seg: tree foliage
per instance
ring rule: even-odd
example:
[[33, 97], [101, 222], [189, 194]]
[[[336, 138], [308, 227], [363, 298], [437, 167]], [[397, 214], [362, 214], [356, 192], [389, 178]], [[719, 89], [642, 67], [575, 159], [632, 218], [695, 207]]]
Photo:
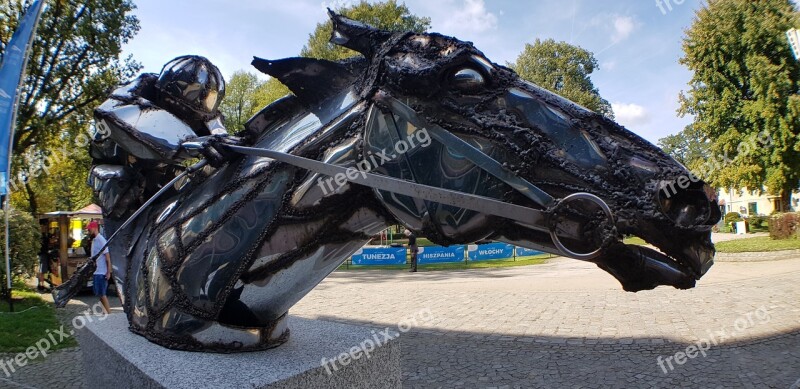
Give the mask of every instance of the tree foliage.
[[[11, 270], [12, 276], [29, 276], [33, 274], [38, 261], [38, 255], [41, 245], [41, 234], [38, 222], [27, 213], [12, 210], [9, 219], [9, 256], [11, 263]], [[0, 243], [0, 260], [3, 264], [0, 268], [0, 274], [2, 274], [3, 286], [5, 289], [5, 245]], [[5, 228], [0, 228], [0, 242], [4, 242], [5, 236]], [[0, 210], [0, 220], [4, 220], [5, 216], [4, 211]]]
[[658, 146], [676, 160], [694, 172], [699, 178], [708, 179], [699, 170], [701, 170], [699, 165], [703, 163], [708, 154], [708, 141], [700, 134], [696, 131], [692, 125], [687, 125], [684, 130], [676, 134], [659, 139]]
[[274, 78], [271, 78], [266, 81], [262, 87], [262, 95], [265, 101], [269, 103], [276, 101], [280, 98], [285, 96], [290, 93], [289, 89], [283, 84], [278, 80]]
[[[426, 32], [430, 27], [430, 18], [414, 16], [404, 4], [397, 5], [396, 0], [392, 0], [372, 4], [363, 0], [357, 4], [337, 9], [334, 11], [351, 19], [363, 22], [377, 28], [393, 31], [403, 31]], [[300, 56], [324, 59], [334, 61], [356, 56], [358, 53], [349, 49], [328, 42], [332, 32], [332, 24], [330, 20], [318, 25], [301, 51]]]
[[[129, 41], [139, 30], [139, 21], [131, 12], [135, 7], [131, 0], [51, 0], [42, 15], [28, 64], [26, 78], [21, 89], [16, 131], [13, 143], [12, 175], [18, 173], [21, 167], [36, 168], [37, 159], [41, 164], [53, 148], [84, 129], [75, 127], [88, 125], [92, 109], [105, 99], [110, 88], [138, 72], [141, 68], [131, 57], [120, 59], [122, 45]], [[12, 0], [0, 3], [0, 54], [2, 54], [24, 11], [32, 1]], [[29, 202], [28, 207], [32, 213], [38, 212], [37, 197], [43, 191], [27, 181], [24, 185]]]
[[538, 39], [532, 44], [526, 44], [524, 49], [515, 62], [509, 65], [522, 78], [605, 116], [613, 119], [613, 112], [610, 103], [601, 97], [598, 90], [591, 81], [590, 76], [598, 67], [597, 61], [592, 53], [580, 47], [564, 42], [557, 42], [552, 39], [543, 40]]
[[93, 192], [86, 182], [92, 162], [91, 158], [87, 151], [90, 137], [87, 132], [72, 135], [67, 131], [59, 142], [54, 142], [46, 152], [37, 152], [32, 155], [28, 152], [27, 158], [20, 158], [19, 174], [11, 177], [9, 185], [11, 189], [12, 205], [21, 209], [28, 207], [31, 202], [29, 191], [21, 190], [24, 186], [30, 187], [35, 195], [38, 212], [42, 213], [60, 210], [73, 210], [82, 208], [92, 203], [93, 199]]
[[234, 133], [243, 129], [245, 122], [265, 106], [278, 98], [272, 98], [266, 82], [259, 80], [256, 74], [241, 70], [236, 72], [231, 76], [226, 84], [226, 88], [225, 97], [220, 106], [220, 110], [223, 114], [225, 118], [224, 124], [230, 133]]
[[[758, 190], [765, 185], [771, 193], [782, 195], [787, 205], [789, 193], [800, 184], [800, 97], [797, 93], [800, 79], [800, 64], [793, 58], [785, 31], [797, 25], [797, 16], [790, 0], [710, 0], [707, 5], [698, 11], [694, 23], [687, 32], [683, 44], [684, 56], [680, 61], [693, 72], [689, 90], [681, 94], [681, 113], [695, 115], [693, 127], [699, 136], [709, 139], [709, 152], [713, 155], [723, 155], [725, 163], [710, 172], [710, 181], [717, 186]], [[767, 137], [770, 144], [763, 144]]]

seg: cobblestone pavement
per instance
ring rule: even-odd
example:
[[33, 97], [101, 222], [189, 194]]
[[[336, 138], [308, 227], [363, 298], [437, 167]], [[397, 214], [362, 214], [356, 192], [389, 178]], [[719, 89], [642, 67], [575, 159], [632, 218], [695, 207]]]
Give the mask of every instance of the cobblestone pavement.
[[[652, 387], [759, 387], [791, 388], [800, 376], [800, 258], [768, 262], [718, 262], [695, 289], [684, 291], [664, 288], [632, 294], [623, 291], [612, 277], [593, 265], [572, 260], [554, 259], [549, 264], [514, 268], [443, 272], [342, 271], [332, 274], [291, 310], [291, 315], [409, 330], [401, 335], [403, 382], [405, 388]], [[11, 386], [0, 379], [0, 387], [83, 387], [78, 353], [73, 349], [60, 352], [11, 377], [26, 386]], [[77, 300], [65, 317], [87, 307]], [[691, 345], [706, 347], [701, 353]], [[92, 298], [80, 299], [92, 304]]]
[[[359, 271], [333, 273], [292, 310], [292, 314], [315, 318], [392, 327], [412, 325], [413, 329], [400, 337], [403, 353], [403, 383], [406, 388], [495, 387], [763, 387], [790, 388], [800, 377], [800, 259], [767, 262], [717, 263], [695, 289], [683, 291], [663, 287], [633, 294], [623, 291], [612, 277], [588, 263], [557, 258], [547, 265], [475, 271], [414, 273]], [[703, 357], [696, 349], [689, 349], [694, 358], [675, 355], [698, 343], [708, 349]], [[657, 363], [660, 356], [664, 369]]]
[[[51, 388], [82, 389], [86, 387], [82, 376], [81, 351], [76, 347], [59, 351], [49, 355], [44, 359], [40, 358], [16, 370], [10, 377], [0, 376], [0, 388]], [[13, 358], [14, 354], [5, 354], [0, 356], [8, 359]]]
[[[12, 388], [43, 389], [48, 388], [81, 389], [87, 388], [83, 378], [83, 369], [81, 353], [79, 347], [75, 347], [57, 351], [50, 354], [45, 358], [39, 358], [13, 372], [10, 377], [6, 377], [0, 370], [0, 388]], [[59, 319], [66, 328], [70, 328], [72, 320], [76, 315], [81, 315], [91, 306], [97, 302], [96, 298], [91, 296], [81, 296], [70, 302], [65, 309], [56, 310]], [[118, 297], [108, 297], [114, 312], [122, 312]], [[4, 360], [13, 358], [17, 354], [0, 354], [0, 359]], [[41, 296], [52, 303], [52, 298], [46, 293]]]

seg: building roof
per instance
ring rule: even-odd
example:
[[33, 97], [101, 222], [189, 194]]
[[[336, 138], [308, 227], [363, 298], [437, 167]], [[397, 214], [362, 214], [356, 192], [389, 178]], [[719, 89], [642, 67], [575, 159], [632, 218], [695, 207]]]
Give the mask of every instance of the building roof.
[[43, 214], [42, 217], [66, 216], [89, 217], [102, 217], [102, 211], [101, 207], [95, 204], [91, 204], [83, 208], [75, 211], [56, 211]]

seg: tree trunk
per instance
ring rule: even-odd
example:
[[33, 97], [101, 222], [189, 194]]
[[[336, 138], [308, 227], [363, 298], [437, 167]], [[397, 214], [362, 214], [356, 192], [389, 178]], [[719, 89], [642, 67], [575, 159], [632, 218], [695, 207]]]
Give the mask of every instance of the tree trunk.
[[34, 217], [38, 217], [38, 205], [36, 199], [36, 194], [28, 181], [24, 185], [28, 196], [29, 210]]
[[792, 192], [792, 188], [784, 188], [781, 192], [781, 207], [780, 212], [788, 212], [792, 210], [791, 197]]

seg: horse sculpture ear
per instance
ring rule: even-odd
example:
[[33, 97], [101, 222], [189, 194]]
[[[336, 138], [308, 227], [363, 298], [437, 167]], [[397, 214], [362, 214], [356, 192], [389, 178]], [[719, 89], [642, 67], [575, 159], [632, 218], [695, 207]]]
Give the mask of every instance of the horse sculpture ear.
[[374, 28], [361, 22], [349, 19], [329, 9], [328, 10], [333, 26], [330, 42], [359, 52], [367, 58], [371, 58], [377, 48], [389, 38], [392, 34], [391, 32]]
[[356, 76], [351, 69], [342, 64], [325, 60], [299, 57], [276, 60], [270, 60], [254, 57], [252, 65], [262, 72], [276, 78], [285, 85], [307, 106], [311, 106], [330, 96], [338, 93], [351, 85], [355, 80]]

